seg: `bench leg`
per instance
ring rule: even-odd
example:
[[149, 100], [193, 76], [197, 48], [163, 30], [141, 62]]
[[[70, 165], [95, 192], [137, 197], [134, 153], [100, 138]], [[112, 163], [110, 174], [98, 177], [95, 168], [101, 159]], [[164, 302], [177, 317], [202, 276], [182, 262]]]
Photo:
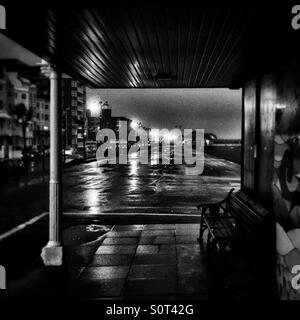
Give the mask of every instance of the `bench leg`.
[[202, 213], [201, 212], [200, 228], [199, 236], [198, 241], [199, 243], [203, 244], [203, 234], [205, 229], [204, 222], [204, 214]]
[[207, 257], [209, 256], [211, 247], [211, 236], [210, 232], [208, 232], [207, 238], [206, 253]]

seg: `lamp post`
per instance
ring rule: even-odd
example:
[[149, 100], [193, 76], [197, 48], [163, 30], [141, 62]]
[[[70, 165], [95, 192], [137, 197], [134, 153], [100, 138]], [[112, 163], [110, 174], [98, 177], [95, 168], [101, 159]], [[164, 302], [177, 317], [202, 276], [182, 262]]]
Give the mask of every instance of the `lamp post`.
[[42, 66], [41, 71], [50, 78], [50, 174], [49, 189], [50, 193], [49, 198], [49, 240], [47, 244], [43, 249], [41, 255], [43, 261], [46, 266], [61, 266], [63, 262], [62, 230], [61, 229], [62, 203], [62, 159], [61, 138], [62, 140], [61, 131], [61, 114], [60, 110], [61, 94], [61, 73], [56, 71], [56, 70], [48, 64]]

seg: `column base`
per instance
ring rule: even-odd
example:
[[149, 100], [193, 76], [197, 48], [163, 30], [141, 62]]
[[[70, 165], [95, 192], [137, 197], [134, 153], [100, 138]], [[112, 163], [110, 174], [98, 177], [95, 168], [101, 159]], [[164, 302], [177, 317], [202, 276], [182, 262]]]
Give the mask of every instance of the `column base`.
[[46, 266], [62, 266], [63, 264], [63, 246], [59, 245], [54, 245], [50, 243], [48, 243], [42, 250], [41, 256], [44, 264]]

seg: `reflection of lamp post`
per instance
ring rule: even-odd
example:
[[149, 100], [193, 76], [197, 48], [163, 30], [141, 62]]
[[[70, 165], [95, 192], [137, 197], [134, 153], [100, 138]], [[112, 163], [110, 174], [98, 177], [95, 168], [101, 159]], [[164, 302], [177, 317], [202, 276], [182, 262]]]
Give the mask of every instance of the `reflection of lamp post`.
[[83, 155], [85, 161], [86, 159], [86, 133], [85, 128], [84, 126], [83, 133]]
[[64, 136], [63, 155], [63, 162], [65, 165], [66, 159], [66, 151], [68, 139], [68, 131], [67, 133], [68, 125], [68, 110], [69, 112], [70, 108], [65, 108], [65, 110], [63, 110], [63, 115], [65, 119], [64, 128], [62, 128], [63, 134], [64, 132]]

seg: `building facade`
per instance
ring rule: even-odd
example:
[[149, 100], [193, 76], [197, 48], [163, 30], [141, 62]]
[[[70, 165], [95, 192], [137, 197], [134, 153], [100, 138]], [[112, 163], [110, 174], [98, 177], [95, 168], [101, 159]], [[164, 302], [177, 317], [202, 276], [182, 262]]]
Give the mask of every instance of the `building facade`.
[[[30, 120], [26, 123], [26, 147], [37, 150], [48, 149], [50, 145], [50, 83], [48, 78], [41, 76], [39, 67], [30, 67], [23, 64], [16, 60], [1, 60], [0, 81], [0, 158], [21, 158], [24, 146], [23, 133], [21, 120], [18, 121], [15, 107], [20, 104], [24, 104], [27, 110], [31, 112]], [[62, 146], [66, 149], [71, 148], [82, 153], [84, 148], [86, 136], [86, 90], [84, 85], [77, 81], [63, 74], [62, 83], [62, 95], [61, 99], [62, 109], [62, 129], [64, 138]]]
[[62, 81], [62, 107], [64, 111], [63, 123], [63, 127], [65, 130], [65, 144], [66, 148], [72, 147], [76, 149], [80, 152], [82, 152], [84, 147], [86, 135], [86, 91], [85, 87], [80, 82], [73, 79], [69, 77], [64, 77]]
[[48, 149], [50, 146], [50, 109], [50, 105], [49, 101], [42, 98], [38, 98], [36, 104], [36, 106], [34, 110], [34, 128], [35, 134], [34, 139], [34, 143], [37, 147], [37, 149]]
[[[82, 152], [86, 137], [86, 89], [84, 85], [78, 81], [71, 78], [63, 74], [62, 83], [62, 95], [61, 99], [62, 111], [62, 124], [64, 140], [63, 141], [63, 146], [65, 149], [72, 148]], [[46, 101], [49, 105], [50, 91], [50, 83], [48, 78], [39, 78], [35, 80], [38, 91], [37, 98]], [[46, 128], [47, 124], [45, 124]]]
[[[22, 120], [18, 118], [16, 108], [18, 105], [23, 104], [28, 112], [36, 107], [36, 86], [29, 80], [16, 71], [14, 71], [2, 64], [0, 72], [0, 158], [19, 158], [22, 156], [22, 152], [24, 145], [24, 134], [22, 128]], [[32, 115], [26, 124], [25, 132], [26, 146], [31, 148], [34, 144], [34, 118]]]

